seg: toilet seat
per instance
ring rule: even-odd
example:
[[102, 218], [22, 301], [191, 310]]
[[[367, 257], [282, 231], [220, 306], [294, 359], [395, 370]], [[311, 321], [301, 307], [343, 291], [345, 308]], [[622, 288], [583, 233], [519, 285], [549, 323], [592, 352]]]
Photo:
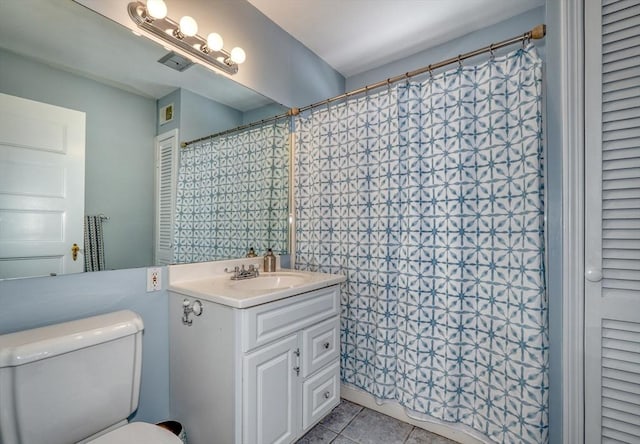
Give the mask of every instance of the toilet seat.
[[152, 424], [141, 422], [133, 422], [114, 430], [91, 441], [87, 444], [178, 444], [183, 443], [179, 438], [164, 428]]

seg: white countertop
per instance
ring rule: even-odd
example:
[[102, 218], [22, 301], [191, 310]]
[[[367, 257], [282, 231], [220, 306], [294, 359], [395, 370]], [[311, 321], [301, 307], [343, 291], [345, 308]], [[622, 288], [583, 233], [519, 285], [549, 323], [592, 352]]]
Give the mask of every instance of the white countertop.
[[169, 291], [237, 308], [246, 308], [275, 301], [344, 282], [346, 278], [341, 275], [284, 269], [280, 269], [273, 273], [261, 273], [259, 278], [251, 278], [250, 280], [258, 280], [265, 277], [281, 275], [295, 275], [303, 278], [303, 282], [294, 284], [288, 288], [268, 289], [253, 289], [241, 288], [243, 280], [237, 281], [230, 279], [230, 275], [213, 274], [207, 277], [196, 277], [192, 274], [186, 280], [172, 279], [170, 274]]

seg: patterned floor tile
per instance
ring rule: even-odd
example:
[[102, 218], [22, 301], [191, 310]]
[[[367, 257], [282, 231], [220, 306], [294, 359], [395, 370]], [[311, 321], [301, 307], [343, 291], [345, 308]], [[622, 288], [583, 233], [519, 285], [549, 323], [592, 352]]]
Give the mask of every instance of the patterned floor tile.
[[339, 405], [326, 417], [320, 422], [321, 425], [339, 434], [349, 423], [363, 408], [362, 406], [355, 404], [343, 399]]
[[402, 444], [406, 439], [414, 427], [396, 419], [368, 409], [363, 409], [356, 417], [341, 433], [345, 437], [362, 444]]

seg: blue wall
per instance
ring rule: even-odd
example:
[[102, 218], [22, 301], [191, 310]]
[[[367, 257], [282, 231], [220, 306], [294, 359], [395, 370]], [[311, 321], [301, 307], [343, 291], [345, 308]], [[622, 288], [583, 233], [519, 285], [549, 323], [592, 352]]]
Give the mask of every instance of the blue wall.
[[86, 112], [85, 185], [85, 214], [105, 214], [111, 218], [104, 226], [106, 265], [108, 269], [116, 269], [146, 266], [153, 263], [153, 234], [154, 212], [153, 192], [154, 178], [154, 144], [156, 107], [155, 100], [127, 92], [81, 76], [75, 75], [0, 49], [0, 92], [76, 110]]
[[246, 124], [259, 121], [267, 118], [286, 113], [289, 109], [281, 105], [275, 104], [271, 104], [273, 105], [268, 105], [243, 113], [242, 123]]
[[[76, 319], [123, 309], [133, 310], [142, 316], [145, 326], [143, 342], [142, 384], [140, 398], [140, 407], [134, 419], [152, 422], [168, 419], [169, 414], [168, 325], [168, 295], [166, 291], [146, 293], [146, 269], [142, 268], [49, 277], [0, 281], [0, 334]], [[167, 269], [163, 267], [163, 276], [167, 276]]]
[[[346, 79], [346, 90], [349, 91], [395, 76], [447, 59], [466, 52], [472, 51], [481, 47], [522, 34], [545, 20], [545, 8], [541, 7], [532, 10], [508, 20], [469, 34], [441, 45], [434, 47], [403, 59], [392, 62]], [[536, 46], [543, 47], [545, 41], [539, 41]], [[479, 56], [479, 60], [487, 56]], [[473, 59], [466, 63], [473, 63]]]
[[157, 135], [178, 128], [181, 141], [191, 140], [214, 133], [282, 114], [287, 112], [288, 108], [275, 103], [251, 110], [244, 113], [234, 108], [219, 103], [184, 89], [178, 89], [158, 100], [158, 111], [169, 103], [174, 105], [173, 120], [162, 125], [157, 124]]
[[210, 134], [238, 126], [242, 123], [242, 113], [235, 109], [200, 96], [188, 90], [181, 89], [181, 104], [182, 110], [180, 136], [180, 140], [191, 140], [195, 138], [206, 136]]
[[[176, 129], [180, 130], [180, 117], [182, 112], [181, 101], [181, 89], [177, 89], [169, 94], [157, 100], [157, 114], [158, 118], [156, 120], [157, 135]], [[172, 120], [161, 125], [159, 122], [159, 112], [161, 108], [170, 104], [173, 104], [173, 116]]]
[[157, 132], [160, 134], [178, 128], [180, 141], [188, 141], [214, 133], [236, 127], [243, 123], [243, 113], [236, 109], [222, 104], [201, 96], [185, 89], [178, 89], [158, 100], [158, 110], [172, 102], [174, 106], [173, 120], [163, 125], [157, 125]]
[[563, 234], [563, 171], [562, 110], [560, 100], [561, 51], [560, 44], [560, 10], [562, 0], [546, 0], [547, 46], [546, 83], [546, 114], [545, 118], [547, 150], [547, 182], [546, 232], [548, 242], [547, 283], [549, 307], [550, 349], [550, 391], [549, 395], [550, 411], [550, 444], [562, 443], [564, 422], [563, 413], [563, 385], [562, 380], [563, 358], [562, 354], [563, 340]]

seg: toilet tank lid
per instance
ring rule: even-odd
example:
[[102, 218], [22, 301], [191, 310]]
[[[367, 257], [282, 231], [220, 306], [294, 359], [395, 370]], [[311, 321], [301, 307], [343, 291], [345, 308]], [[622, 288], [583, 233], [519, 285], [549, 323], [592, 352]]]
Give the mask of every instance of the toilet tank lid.
[[28, 330], [21, 331], [0, 336], [0, 368], [19, 366], [43, 359], [117, 339], [138, 333], [144, 329], [143, 321], [139, 315], [129, 310], [120, 311]]

